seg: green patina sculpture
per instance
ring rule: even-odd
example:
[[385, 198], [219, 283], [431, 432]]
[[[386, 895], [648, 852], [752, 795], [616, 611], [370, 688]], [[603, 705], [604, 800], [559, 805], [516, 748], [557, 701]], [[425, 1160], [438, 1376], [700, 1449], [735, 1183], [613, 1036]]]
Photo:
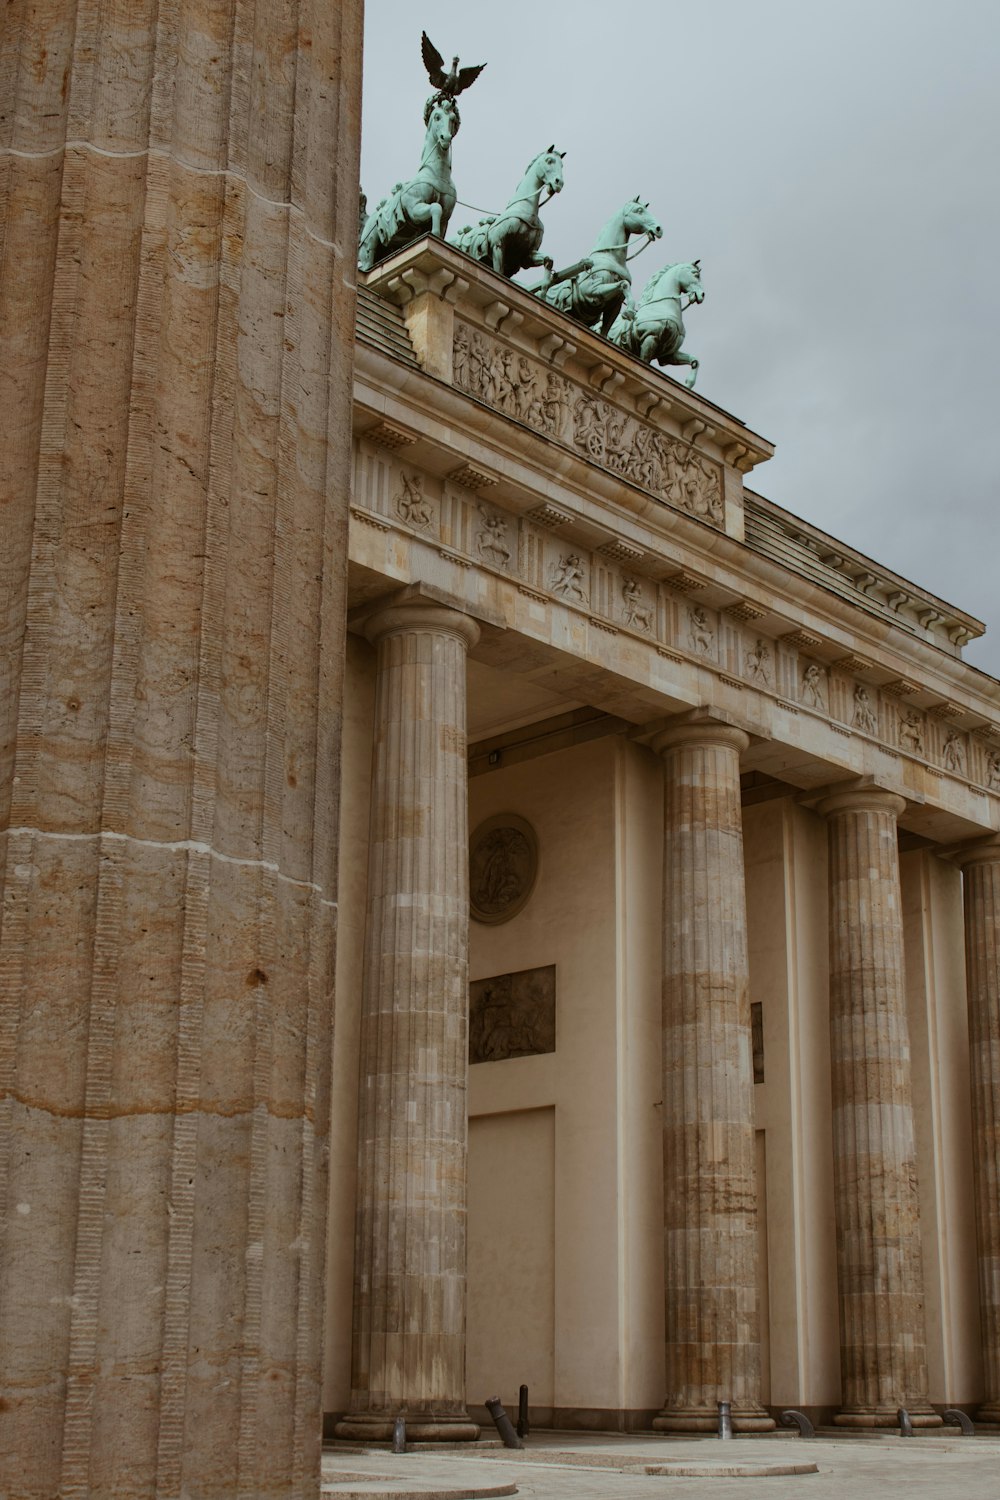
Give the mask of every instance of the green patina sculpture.
[[554, 284], [537, 288], [538, 294], [552, 305], [565, 311], [577, 321], [593, 329], [600, 323], [600, 331], [606, 334], [627, 300], [630, 306], [631, 275], [627, 265], [627, 248], [630, 237], [637, 234], [646, 234], [648, 243], [662, 237], [662, 228], [638, 197], [631, 200], [605, 224], [588, 258], [590, 264], [572, 276], [553, 278]]
[[438, 90], [427, 102], [424, 110], [425, 138], [419, 171], [413, 179], [396, 184], [389, 196], [381, 200], [365, 221], [359, 244], [359, 270], [368, 272], [378, 261], [426, 233], [444, 236], [457, 198], [451, 171], [452, 143], [461, 123], [455, 96], [471, 86], [486, 64], [459, 69], [457, 56], [449, 73], [445, 71], [443, 60], [424, 32], [422, 36], [422, 55], [431, 82]]
[[[694, 386], [699, 365], [698, 359], [682, 350], [685, 332], [682, 314], [686, 307], [703, 302], [705, 294], [701, 284], [700, 261], [667, 265], [648, 281], [635, 308], [622, 310], [608, 332], [609, 339], [647, 363], [656, 362], [661, 365], [690, 365], [691, 373], [686, 382], [688, 389]], [[682, 298], [686, 294], [688, 302], [682, 305]]]
[[540, 200], [543, 190], [547, 190], [549, 200], [564, 186], [563, 159], [566, 153], [557, 151], [553, 144], [532, 160], [514, 194], [501, 214], [482, 219], [477, 228], [465, 227], [454, 240], [458, 247], [475, 259], [492, 266], [495, 271], [509, 278], [521, 270], [539, 266], [544, 267], [546, 274], [541, 285], [544, 290], [551, 282], [552, 260], [539, 252], [544, 230], [539, 216]]

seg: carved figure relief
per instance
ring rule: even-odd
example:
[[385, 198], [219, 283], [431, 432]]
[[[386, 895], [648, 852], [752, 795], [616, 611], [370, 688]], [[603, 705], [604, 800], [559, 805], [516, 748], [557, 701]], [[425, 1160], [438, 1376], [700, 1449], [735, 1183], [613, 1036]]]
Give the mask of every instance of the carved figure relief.
[[824, 686], [822, 669], [814, 663], [810, 663], [805, 669], [802, 680], [801, 695], [802, 702], [821, 711], [825, 710]]
[[622, 583], [622, 592], [625, 623], [635, 629], [648, 633], [652, 633], [652, 606], [644, 601], [641, 586], [635, 579], [625, 578]]
[[511, 552], [507, 542], [507, 521], [503, 516], [480, 506], [482, 525], [477, 535], [477, 547], [480, 555], [486, 562], [502, 569], [507, 569], [511, 559]]
[[901, 748], [907, 749], [922, 755], [924, 750], [922, 723], [919, 711], [911, 709], [906, 711], [900, 715], [898, 741]]
[[550, 568], [550, 586], [553, 592], [561, 597], [583, 604], [587, 604], [587, 595], [584, 585], [584, 571], [578, 554], [567, 554], [560, 558], [559, 562]]
[[712, 653], [714, 646], [714, 630], [703, 607], [699, 606], [692, 606], [689, 611], [689, 640], [692, 649], [707, 655]]
[[857, 684], [854, 689], [854, 711], [852, 721], [853, 727], [860, 729], [864, 732], [873, 736], [878, 734], [878, 724], [870, 696], [866, 688], [862, 684]]
[[470, 1003], [469, 1026], [469, 1059], [472, 1064], [554, 1052], [556, 1043], [555, 1030], [556, 1015], [555, 965], [501, 975], [471, 982], [469, 992]]
[[537, 874], [537, 840], [531, 825], [515, 814], [501, 814], [486, 820], [476, 828], [471, 837], [469, 862], [471, 915], [479, 922], [498, 924], [510, 919], [520, 911], [530, 897]]
[[766, 686], [771, 683], [771, 651], [762, 639], [758, 638], [753, 649], [745, 653], [745, 664], [748, 677], [751, 682], [756, 682]]
[[433, 508], [423, 492], [423, 476], [415, 472], [412, 476], [402, 475], [402, 489], [396, 497], [394, 503], [397, 513], [405, 522], [424, 530], [431, 524], [433, 517]]
[[533, 360], [456, 321], [453, 349], [453, 380], [457, 387], [540, 432], [573, 446], [599, 465], [627, 479], [681, 509], [721, 526], [725, 522], [721, 470], [687, 444], [662, 432]]
[[564, 424], [569, 401], [570, 387], [568, 380], [550, 371], [547, 376], [545, 389], [539, 403], [539, 413], [535, 419], [541, 431], [549, 435], [558, 435]]
[[469, 371], [470, 341], [470, 331], [466, 325], [456, 322], [455, 327], [453, 346], [453, 383], [463, 389], [468, 389]]
[[988, 750], [987, 755], [987, 767], [986, 784], [989, 790], [1000, 790], [1000, 750]]
[[946, 736], [942, 750], [943, 762], [946, 769], [964, 775], [966, 770], [965, 757], [965, 748], [960, 732], [951, 729]]

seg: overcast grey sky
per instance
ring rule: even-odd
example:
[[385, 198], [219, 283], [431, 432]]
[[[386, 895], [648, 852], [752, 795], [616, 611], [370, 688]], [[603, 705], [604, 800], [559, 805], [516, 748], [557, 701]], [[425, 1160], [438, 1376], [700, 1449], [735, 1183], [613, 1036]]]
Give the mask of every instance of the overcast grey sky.
[[[572, 0], [545, 5], [536, 0], [367, 0], [362, 182], [372, 201], [418, 167], [427, 84], [418, 46], [423, 26], [445, 58], [490, 65], [461, 103], [463, 125], [455, 142], [453, 171], [460, 198], [492, 210], [505, 204], [527, 162], [552, 140], [567, 153], [565, 190], [544, 212], [546, 250], [562, 265], [585, 255], [600, 224], [637, 190], [664, 224], [664, 244], [649, 249], [632, 267], [637, 288], [664, 261], [701, 257], [706, 301], [687, 316], [687, 346], [702, 359], [697, 389], [777, 444], [776, 457], [749, 476], [757, 490], [984, 621], [990, 633], [965, 651], [967, 661], [1000, 677], [1000, 495], [996, 476], [1000, 443], [1000, 2], [987, 0]], [[459, 206], [450, 233], [475, 216]]]

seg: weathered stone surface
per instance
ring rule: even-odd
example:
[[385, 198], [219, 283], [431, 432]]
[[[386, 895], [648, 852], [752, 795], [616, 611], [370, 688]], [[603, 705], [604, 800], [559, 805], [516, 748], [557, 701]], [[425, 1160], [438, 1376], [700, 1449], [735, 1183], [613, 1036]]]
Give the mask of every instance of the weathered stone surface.
[[970, 1072], [973, 1131], [973, 1176], [975, 1197], [983, 1362], [985, 1382], [984, 1399], [977, 1416], [981, 1422], [1000, 1423], [1000, 1156], [997, 1149], [1000, 1142], [1000, 839], [990, 838], [966, 849], [956, 856], [964, 871], [964, 903], [970, 1043]]
[[768, 1430], [775, 1425], [761, 1404], [757, 1263], [758, 1245], [750, 1023], [739, 760], [750, 739], [740, 728], [706, 721], [676, 725], [658, 736], [654, 745], [665, 757], [663, 971], [663, 1145], [667, 1400], [653, 1427], [666, 1431], [715, 1431], [718, 1400], [730, 1401], [735, 1430]]
[[874, 787], [860, 787], [832, 795], [819, 804], [829, 824], [830, 1008], [835, 1198], [841, 1335], [842, 1406], [834, 1421], [845, 1426], [897, 1426], [897, 1408], [905, 1407], [917, 1426], [941, 1425], [928, 1400], [923, 1285], [909, 1043], [905, 1004], [902, 917], [896, 819], [905, 809], [904, 799]]
[[14, 6], [4, 27], [6, 272], [0, 292], [5, 424], [0, 467], [0, 855], [0, 1191], [6, 1211], [0, 1242], [0, 1491], [12, 1496], [311, 1495], [318, 1489], [320, 1321], [335, 880], [360, 72], [360, 0], [254, 13], [236, 0], [173, 7]]
[[468, 1033], [468, 779], [466, 753], [466, 650], [480, 635], [475, 621], [459, 611], [417, 600], [375, 613], [364, 626], [378, 653], [362, 1028], [351, 1410], [336, 1430], [341, 1437], [388, 1440], [396, 1415], [404, 1414], [410, 1440], [476, 1439], [480, 1428], [468, 1420], [465, 1407], [466, 1214]]

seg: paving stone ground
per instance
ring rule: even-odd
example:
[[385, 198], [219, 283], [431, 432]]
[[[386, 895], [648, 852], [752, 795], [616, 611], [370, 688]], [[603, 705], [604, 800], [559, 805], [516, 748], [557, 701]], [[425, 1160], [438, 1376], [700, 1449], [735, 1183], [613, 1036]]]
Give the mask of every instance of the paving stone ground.
[[[686, 1500], [894, 1500], [1000, 1500], [1000, 1438], [815, 1439], [698, 1440], [541, 1433], [533, 1435], [523, 1453], [492, 1447], [471, 1452], [422, 1450], [395, 1456], [383, 1450], [326, 1449], [323, 1462], [323, 1494], [340, 1500], [373, 1496], [435, 1500], [483, 1500], [515, 1492], [526, 1500]], [[816, 1473], [764, 1473], [768, 1468], [785, 1470], [816, 1464]], [[672, 1470], [667, 1474], [648, 1474], [646, 1465]], [[743, 1472], [721, 1478], [721, 1468]]]

